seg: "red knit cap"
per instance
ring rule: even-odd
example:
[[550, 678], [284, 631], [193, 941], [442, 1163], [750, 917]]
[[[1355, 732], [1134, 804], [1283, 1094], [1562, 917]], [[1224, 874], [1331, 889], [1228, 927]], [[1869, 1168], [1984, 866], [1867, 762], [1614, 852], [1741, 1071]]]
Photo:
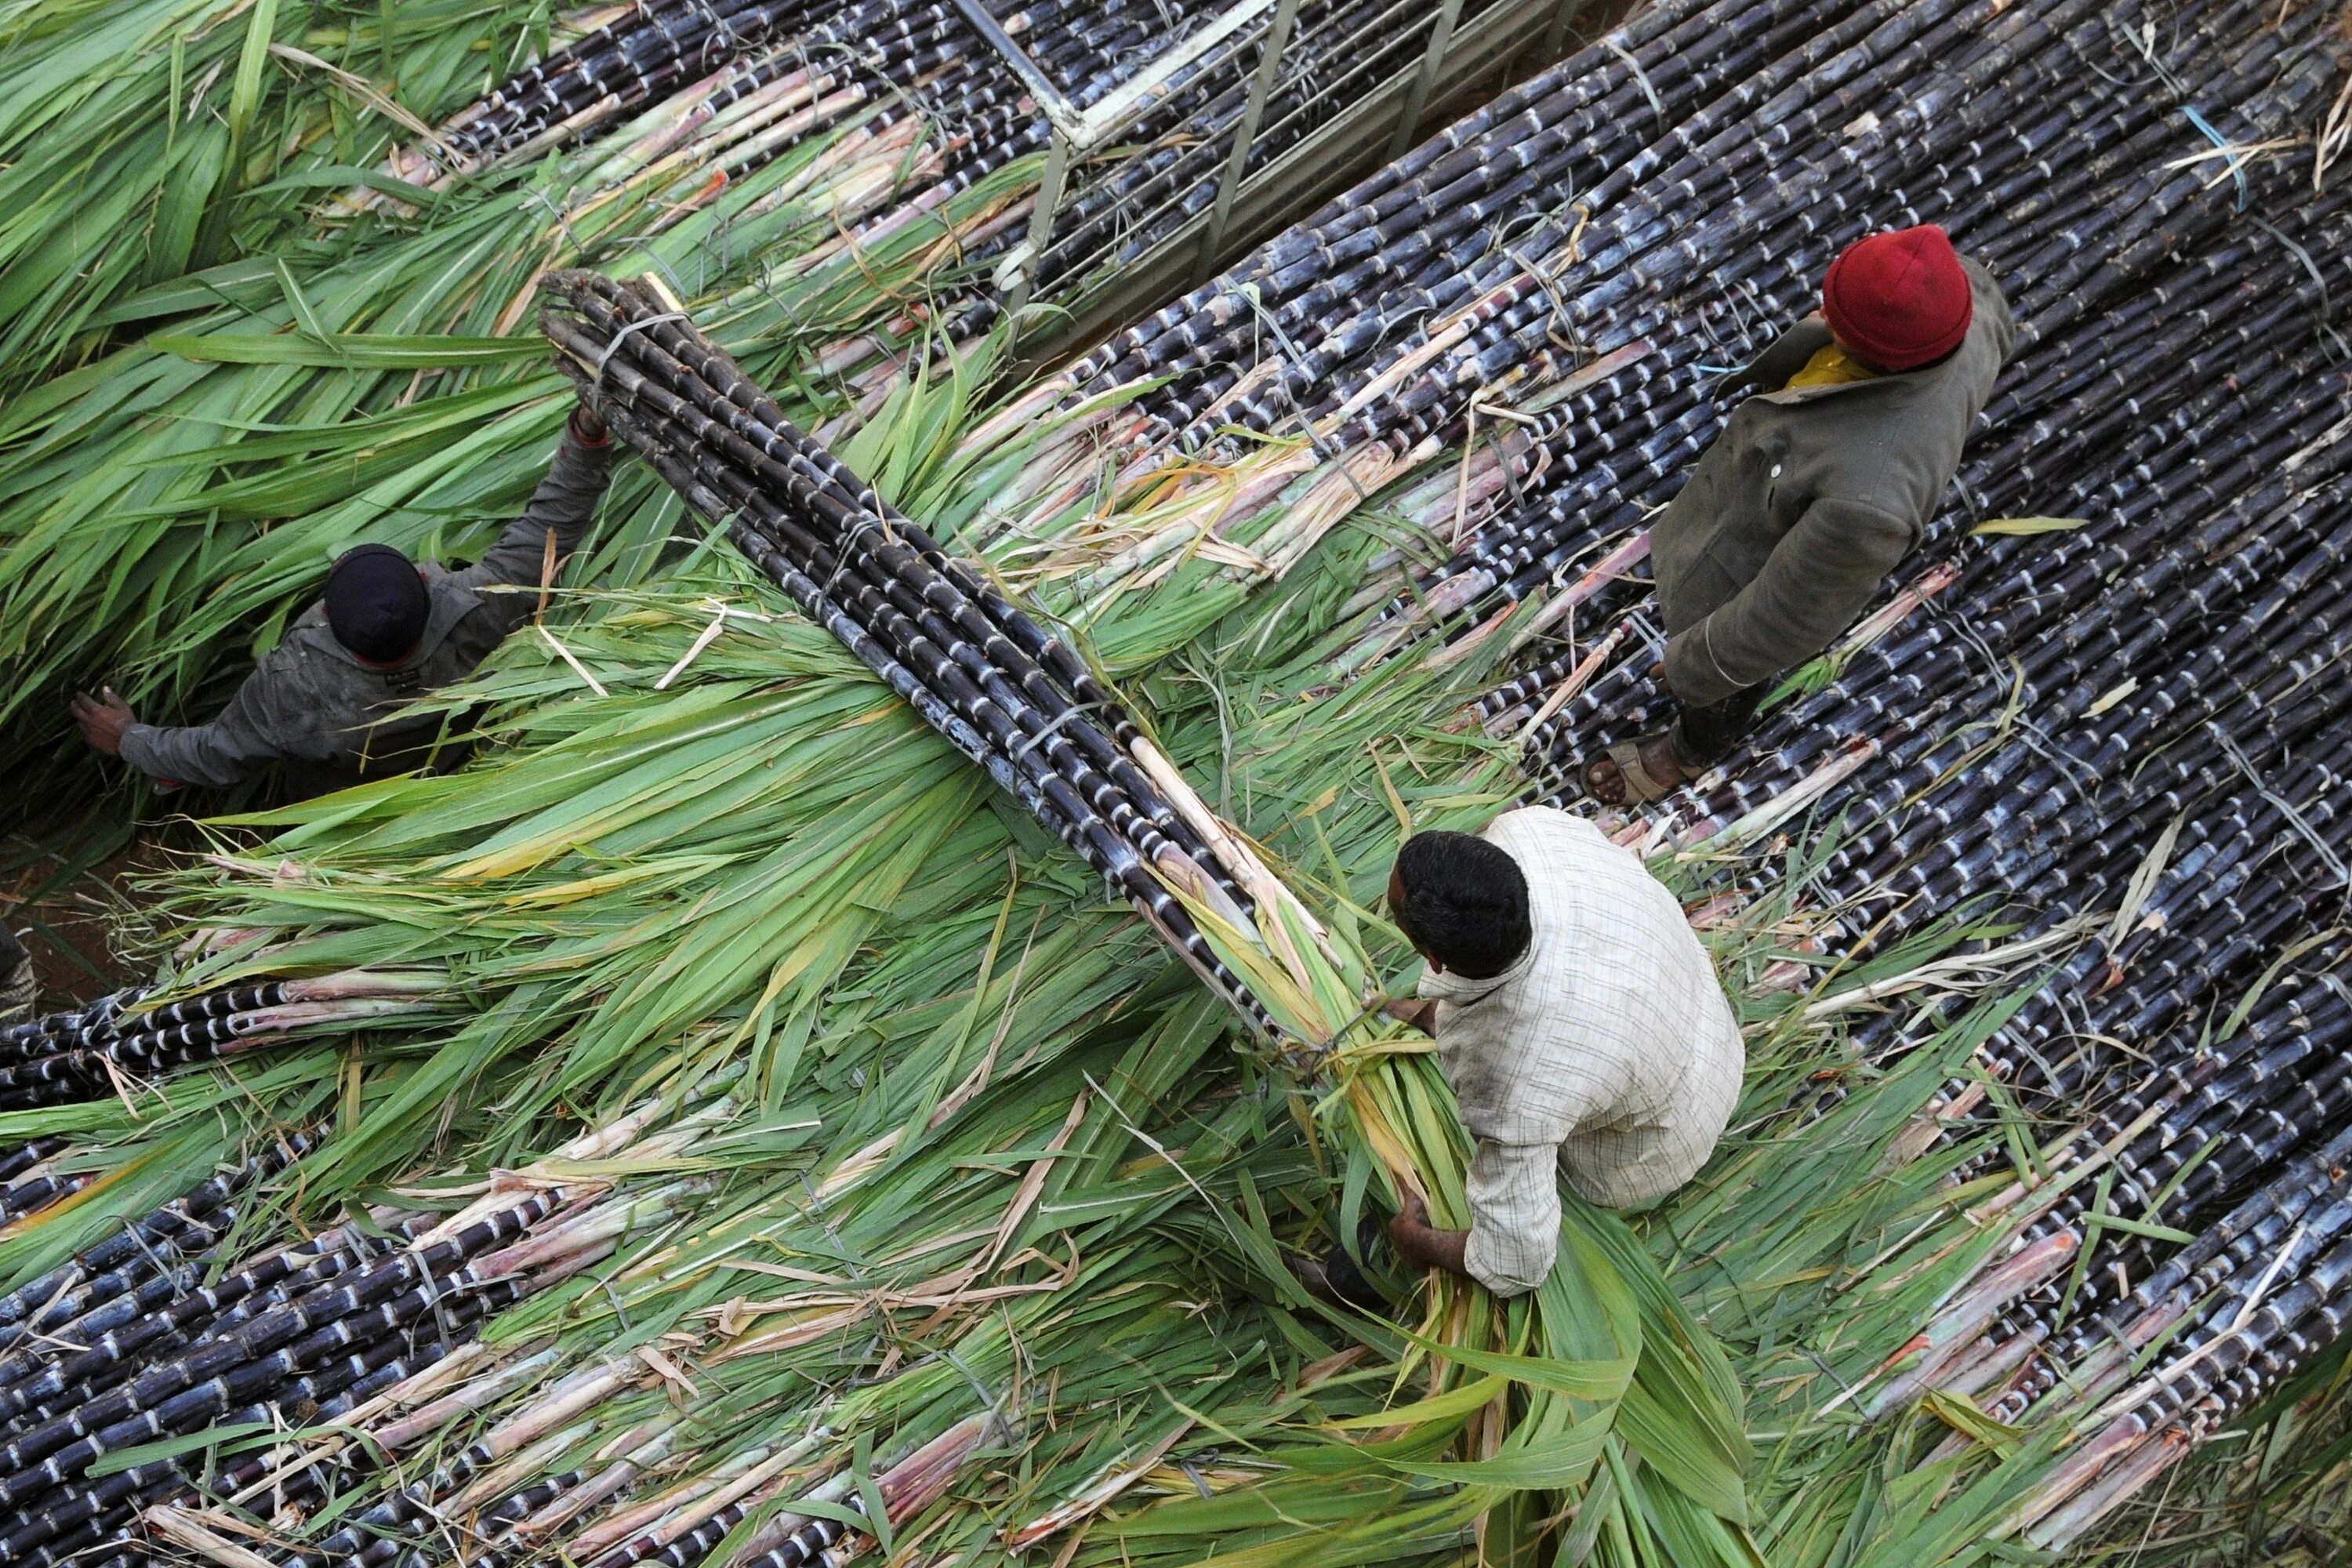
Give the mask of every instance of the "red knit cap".
[[1846, 247], [1831, 265], [1823, 282], [1823, 313], [1837, 337], [1874, 363], [1892, 372], [1914, 369], [1948, 354], [1961, 343], [1970, 325], [1973, 307], [1970, 282], [1944, 228], [1927, 225], [1870, 236]]

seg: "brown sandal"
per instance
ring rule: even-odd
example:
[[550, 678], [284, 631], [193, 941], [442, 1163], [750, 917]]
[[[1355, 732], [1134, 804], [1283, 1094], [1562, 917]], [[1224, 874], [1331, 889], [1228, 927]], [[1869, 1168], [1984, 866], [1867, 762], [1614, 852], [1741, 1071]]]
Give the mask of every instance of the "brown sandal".
[[[1586, 764], [1582, 775], [1585, 789], [1598, 801], [1612, 806], [1629, 806], [1656, 801], [1688, 781], [1688, 776], [1678, 770], [1670, 777], [1661, 777], [1651, 770], [1643, 754], [1670, 745], [1670, 731], [1660, 731], [1608, 747], [1602, 757]], [[1616, 798], [1603, 790], [1600, 781], [1600, 769], [1603, 761], [1615, 768], [1621, 790]]]

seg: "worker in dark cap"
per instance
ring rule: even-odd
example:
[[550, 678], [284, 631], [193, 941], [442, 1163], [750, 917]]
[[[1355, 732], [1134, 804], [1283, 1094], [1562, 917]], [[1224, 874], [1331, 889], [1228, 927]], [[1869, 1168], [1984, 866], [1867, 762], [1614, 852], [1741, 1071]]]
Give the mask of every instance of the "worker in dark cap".
[[1980, 263], [1959, 257], [1941, 227], [1926, 226], [1873, 235], [1846, 247], [1825, 273], [1822, 310], [1797, 322], [1727, 387], [1748, 395], [1649, 533], [1665, 642], [1664, 679], [1679, 709], [1673, 726], [1611, 747], [1584, 768], [1585, 785], [1603, 804], [1624, 805], [1655, 799], [1723, 759], [1752, 724], [1760, 701], [1786, 671], [1824, 652], [1867, 605], [1881, 581], [1915, 545], [1957, 471], [1963, 444], [2015, 342], [2015, 323], [2000, 289]]
[[462, 762], [463, 748], [447, 743], [441, 714], [401, 712], [425, 693], [462, 679], [532, 614], [540, 599], [528, 589], [543, 585], [583, 538], [609, 479], [610, 437], [601, 422], [584, 406], [574, 409], [551, 468], [526, 508], [476, 564], [457, 571], [414, 562], [389, 545], [362, 543], [333, 563], [322, 598], [303, 613], [211, 723], [173, 728], [143, 724], [111, 689], [74, 699], [72, 711], [89, 742], [102, 753], [118, 756], [165, 785], [230, 786], [279, 763], [287, 797], [297, 801], [376, 777]]

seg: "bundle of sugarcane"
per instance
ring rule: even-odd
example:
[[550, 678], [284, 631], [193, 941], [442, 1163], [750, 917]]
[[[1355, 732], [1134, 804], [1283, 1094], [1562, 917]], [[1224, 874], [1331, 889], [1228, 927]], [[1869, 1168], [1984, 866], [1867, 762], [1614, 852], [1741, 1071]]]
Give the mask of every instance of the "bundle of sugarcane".
[[649, 1111], [591, 1132], [445, 1217], [378, 1208], [293, 1243], [239, 1255], [235, 1196], [300, 1156], [307, 1140], [293, 1140], [138, 1221], [0, 1303], [9, 1331], [0, 1363], [0, 1489], [16, 1511], [0, 1548], [8, 1562], [47, 1563], [117, 1548], [134, 1535], [141, 1510], [176, 1499], [236, 1492], [264, 1473], [281, 1504], [317, 1501], [334, 1475], [319, 1465], [271, 1467], [266, 1454], [213, 1468], [207, 1452], [235, 1438], [380, 1415], [467, 1341], [487, 1318], [588, 1268], [635, 1228], [659, 1222], [698, 1187], [689, 1177], [624, 1197], [607, 1176], [578, 1173], [579, 1162], [621, 1156], [659, 1163], [689, 1147], [709, 1114], [648, 1133]]
[[[1240, 32], [1220, 56], [1208, 58], [1122, 140], [1135, 147], [1099, 160], [1106, 166], [1086, 171], [1084, 185], [1066, 204], [1035, 262], [1037, 286], [1048, 299], [1066, 298], [1145, 254], [1217, 202], [1235, 139], [1247, 124], [1246, 108], [1269, 31], [1254, 26]], [[1317, 0], [1300, 5], [1276, 75], [1265, 96], [1245, 160], [1231, 176], [1243, 179], [1268, 165], [1333, 118], [1414, 65], [1426, 49], [1437, 16], [1381, 0]], [[973, 290], [947, 329], [952, 341], [970, 341], [996, 319], [1003, 302], [997, 289]], [[1475, 0], [1461, 8], [1455, 26], [1470, 21], [1485, 7]]]
[[[1857, 676], [1790, 709], [1789, 726], [1760, 741], [1761, 767], [1743, 763], [1736, 784], [1713, 788], [1700, 822], [1737, 822], [1813, 769], [1838, 765], [1824, 735], [1875, 734], [1905, 753], [1906, 790], [1933, 781], [1958, 752], [1948, 746], [1937, 763], [1923, 759], [1930, 737], [1951, 734], [1939, 710], [1966, 681], [1973, 653], [2015, 637], [2032, 676], [2046, 673], [2053, 659], [2084, 658], [2077, 643], [2116, 625], [2147, 633], [2152, 624], [2106, 616], [2149, 591], [2097, 598], [2095, 574], [2131, 563], [2205, 507], [2226, 506], [2250, 528], [2294, 475], [2263, 471], [2265, 455], [2289, 456], [2324, 433], [2327, 419], [2295, 394], [2315, 363], [2295, 351], [2297, 315], [2317, 303], [2325, 289], [2299, 259], [2314, 242], [2330, 249], [2342, 243], [2344, 202], [2340, 192], [2278, 215], [2287, 227], [2227, 232], [2125, 306], [2044, 341], [2027, 354], [2021, 385], [2003, 388], [1987, 412], [2001, 438], [1963, 467], [1964, 492], [1979, 513], [2029, 509], [2057, 514], [2116, 506], [2117, 527], [2025, 542], [1997, 540], [1960, 574], [1940, 566], [1920, 578], [1918, 590], [1966, 606], [1986, 629], [1973, 644], [1951, 637], [1939, 617], [1864, 654], [1851, 642], [1830, 664], [1858, 658]], [[1657, 722], [1656, 693], [1639, 678], [1646, 658], [1620, 668], [1580, 695], [1559, 690], [1534, 740], [1547, 789], [1573, 789], [1572, 766], [1616, 724]], [[1497, 721], [1524, 715], [1574, 662], [1560, 658], [1486, 705]], [[2252, 436], [2249, 463], [2219, 471], [2197, 456], [2199, 427], [2235, 441]], [[2247, 433], [2229, 373], [2285, 388], [2285, 401], [2259, 408]], [[2127, 366], [2109, 367], [2103, 346], [2126, 332], [2150, 346]], [[2032, 581], [1990, 585], [2021, 553], [2036, 556]], [[2113, 686], [2075, 687], [2086, 706]], [[1888, 633], [1886, 622], [1865, 622], [1862, 641]], [[2154, 581], [2171, 584], [2185, 552]], [[2269, 548], [2267, 531], [2252, 536], [2256, 555]], [[2035, 637], [2035, 627], [2063, 629], [2060, 638]], [[2044, 464], [2035, 448], [2056, 451], [2058, 464]], [[1952, 812], [1958, 822], [1982, 802]], [[1594, 721], [1613, 709], [1622, 721]]]
[[138, 990], [113, 993], [82, 1008], [57, 1012], [0, 1031], [0, 1109], [16, 1110], [110, 1092], [113, 1086], [177, 1066], [244, 1054], [259, 1047], [328, 1030], [345, 1032], [391, 1019], [412, 1021], [446, 1005], [446, 978], [427, 973], [361, 969], [336, 973], [226, 986], [162, 1001]]
[[[2094, 708], [2158, 640], [2246, 585], [2239, 574], [2288, 557], [2326, 515], [2296, 501], [2326, 491], [2328, 404], [2306, 384], [2318, 363], [2291, 336], [2297, 309], [2318, 300], [2317, 279], [2297, 261], [2305, 243], [2340, 244], [2346, 220], [2341, 194], [2285, 214], [2287, 244], [2269, 231], [2241, 231], [2185, 262], [2146, 298], [2096, 321], [2081, 342], [2098, 343], [2124, 331], [2172, 348], [2163, 365], [2107, 371], [2099, 359], [2066, 371], [2063, 337], [2034, 352], [2026, 386], [1999, 395], [1990, 412], [2002, 418], [2026, 412], [2053, 387], [2066, 394], [1963, 472], [1969, 494], [1989, 510], [2016, 503], [2057, 514], [2113, 509], [2094, 525], [2049, 539], [2029, 523], [2030, 540], [1996, 539], [1960, 572], [1943, 565], [1922, 576], [1898, 614], [1932, 595], [1939, 606], [1964, 606], [1978, 635], [1956, 639], [1940, 616], [1895, 634], [1888, 620], [1873, 619], [1828, 664], [1846, 673], [1768, 726], [1736, 781], [1703, 781], [1698, 830], [1747, 818], [1814, 771], [1844, 765], [1838, 746], [1860, 731], [1887, 752], [1870, 765], [1872, 831], [1848, 853], [1883, 876], [1933, 834], [1927, 818], [1975, 827], [1999, 772], [1971, 773], [1968, 798], [1937, 805], [1891, 840], [1885, 806], [1941, 777], [1969, 743], [1954, 742], [1959, 702], [1979, 718], [2000, 709], [1971, 679], [1972, 661], [2007, 645], [2020, 650], [2022, 675], [2072, 716]], [[1572, 764], [1616, 726], [1657, 721], [1659, 695], [1641, 679], [1645, 661], [1629, 662], [1575, 695], [1562, 689], [1531, 736], [1548, 789], [1573, 789]], [[1493, 698], [1483, 710], [1502, 722], [1527, 712], [1562, 660]], [[2226, 583], [2183, 586], [2182, 572], [2231, 548]], [[2217, 467], [2200, 452], [2217, 440], [2249, 441], [2244, 460]], [[2045, 481], [2027, 449], [2055, 445], [2066, 463]], [[2239, 385], [2278, 386], [2280, 397], [2242, 414]], [[2168, 593], [2179, 609], [2154, 620], [2124, 614]], [[1968, 841], [1964, 834], [1936, 847], [1949, 866]], [[2132, 574], [2103, 594], [2102, 574]], [[2200, 528], [2224, 508], [2227, 524]]]
[[641, 289], [589, 273], [551, 274], [542, 323], [586, 398], [651, 464], [821, 625], [1124, 894], [1244, 1014], [1270, 1027], [1264, 1007], [1212, 949], [1171, 885], [1244, 927], [1255, 895], [1209, 846], [1202, 821], [1171, 800], [1172, 773], [1117, 700], [1067, 647], [886, 502], [801, 431], [678, 311]]
[[[13, 1350], [29, 1338], [37, 1343], [51, 1329], [99, 1303], [167, 1274], [174, 1261], [205, 1253], [226, 1235], [244, 1213], [242, 1194], [277, 1173], [308, 1146], [310, 1139], [299, 1135], [273, 1142], [227, 1173], [216, 1174], [23, 1284], [0, 1301], [0, 1350]], [[43, 1140], [37, 1158], [45, 1159], [64, 1151], [65, 1140]]]
[[[904, 1526], [940, 1499], [976, 1449], [989, 1440], [994, 1419], [985, 1415], [969, 1417], [901, 1455], [868, 1479], [837, 1451], [824, 1456], [824, 1429], [775, 1453], [726, 1489], [740, 1500], [720, 1504], [698, 1497], [669, 1500], [681, 1518], [637, 1510], [633, 1531], [615, 1531], [607, 1521], [562, 1544], [575, 1561], [607, 1568], [652, 1563], [667, 1568], [694, 1568], [732, 1539], [741, 1538], [730, 1561], [756, 1568], [808, 1568], [851, 1560], [876, 1536]], [[542, 1539], [666, 1458], [669, 1429], [656, 1422], [602, 1472], [563, 1471], [501, 1494], [498, 1474], [478, 1479], [475, 1467], [513, 1453], [521, 1432], [500, 1429], [470, 1446], [457, 1462], [432, 1479], [450, 1488], [445, 1500], [437, 1486], [413, 1484], [389, 1502], [359, 1511], [356, 1521], [309, 1548], [272, 1560], [286, 1568], [323, 1568], [330, 1563], [423, 1563], [436, 1546], [446, 1552], [447, 1510], [461, 1520], [463, 1563], [493, 1568], [530, 1559]], [[411, 1418], [403, 1436], [429, 1431]], [[622, 1380], [605, 1374], [606, 1393]], [[577, 1386], [558, 1393], [577, 1400]], [[821, 1456], [835, 1467], [824, 1475]]]

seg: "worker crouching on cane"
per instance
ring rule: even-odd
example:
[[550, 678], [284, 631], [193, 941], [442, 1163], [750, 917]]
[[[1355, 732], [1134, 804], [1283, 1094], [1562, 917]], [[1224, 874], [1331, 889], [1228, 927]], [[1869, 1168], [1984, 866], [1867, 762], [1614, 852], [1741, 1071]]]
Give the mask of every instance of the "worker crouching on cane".
[[1680, 709], [1674, 726], [1612, 747], [1585, 766], [1585, 786], [1599, 800], [1617, 806], [1654, 800], [1722, 759], [1752, 724], [1760, 701], [1781, 673], [1822, 653], [1863, 612], [1884, 576], [1913, 548], [1957, 470], [1963, 443], [2015, 341], [2015, 323], [2000, 289], [1981, 264], [1958, 257], [1942, 228], [1927, 226], [1871, 236], [1843, 251], [1824, 276], [1822, 310], [1793, 326], [1728, 385], [1752, 390], [1651, 530], [1651, 552], [1667, 642], [1663, 675]]
[[165, 785], [231, 786], [275, 762], [282, 765], [285, 798], [296, 801], [390, 774], [461, 762], [464, 749], [444, 744], [439, 715], [401, 711], [425, 693], [463, 679], [533, 612], [533, 595], [486, 590], [541, 584], [583, 541], [609, 480], [611, 441], [602, 422], [584, 406], [575, 408], [551, 466], [526, 508], [475, 565], [457, 570], [414, 562], [387, 544], [362, 544], [341, 554], [330, 571], [323, 597], [301, 615], [212, 722], [185, 728], [145, 725], [113, 691], [76, 697], [72, 712], [92, 748], [117, 756]]
[[[1472, 1226], [1465, 1232], [1435, 1229], [1420, 1202], [1409, 1199], [1388, 1230], [1402, 1262], [1467, 1275], [1503, 1297], [1537, 1289], [1555, 1264], [1561, 1218], [1560, 1181], [1598, 1206], [1633, 1209], [1663, 1199], [1689, 1181], [1710, 1157], [1740, 1095], [1745, 1045], [1711, 963], [1672, 892], [1587, 819], [1541, 805], [1504, 813], [1481, 834], [1423, 832], [1402, 845], [1390, 879], [1390, 915], [1426, 963], [1417, 1000], [1389, 1004], [1391, 1013], [1429, 1033], [1475, 1147], [1465, 1185]], [[1293, 1264], [1308, 1287], [1326, 1298], [1377, 1309], [1381, 1299], [1343, 1250]]]

